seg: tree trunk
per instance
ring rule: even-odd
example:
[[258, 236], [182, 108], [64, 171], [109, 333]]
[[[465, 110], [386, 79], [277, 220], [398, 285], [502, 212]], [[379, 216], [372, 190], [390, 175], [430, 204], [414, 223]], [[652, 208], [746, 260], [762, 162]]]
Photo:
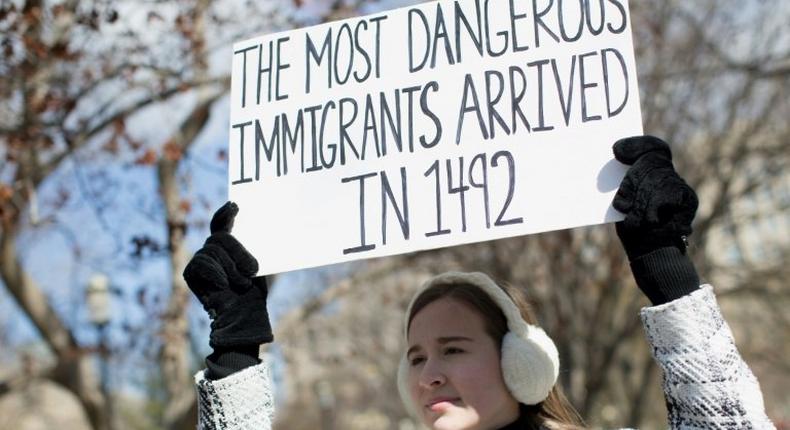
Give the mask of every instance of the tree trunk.
[[188, 254], [185, 248], [184, 239], [186, 229], [185, 214], [180, 202], [181, 198], [176, 178], [177, 160], [168, 160], [164, 158], [160, 161], [158, 168], [160, 191], [166, 210], [168, 233], [168, 245], [171, 271], [170, 278], [171, 292], [166, 311], [161, 320], [161, 331], [162, 345], [160, 351], [160, 359], [161, 371], [168, 398], [165, 414], [166, 428], [170, 428], [191, 406], [194, 395], [189, 372], [189, 328], [186, 313], [189, 302], [189, 290], [182, 276], [183, 271], [188, 259]]
[[[187, 205], [179, 187], [177, 174], [180, 161], [209, 119], [211, 105], [225, 90], [215, 93], [210, 87], [198, 87], [197, 92], [198, 100], [195, 108], [169, 140], [170, 152], [167, 147], [157, 166], [160, 194], [166, 210], [168, 234], [168, 244], [171, 272], [171, 293], [166, 312], [162, 320], [162, 346], [160, 352], [160, 365], [168, 397], [164, 415], [165, 428], [176, 430], [193, 426], [196, 421], [196, 399], [190, 372], [189, 351], [189, 327], [187, 317], [190, 293], [182, 275], [190, 256], [185, 244]], [[209, 5], [208, 0], [197, 0], [192, 13], [194, 30], [191, 37], [194, 68], [199, 79], [207, 77], [207, 64], [205, 50], [204, 17]]]
[[108, 430], [110, 417], [106, 408], [106, 400], [101, 392], [95, 372], [86, 353], [77, 343], [69, 329], [65, 326], [52, 307], [47, 297], [24, 270], [19, 260], [15, 241], [18, 228], [19, 219], [17, 215], [11, 222], [4, 223], [3, 230], [0, 234], [0, 276], [7, 289], [20, 307], [37, 329], [43, 340], [52, 349], [56, 362], [52, 378], [73, 393], [84, 407], [92, 426], [96, 430]]

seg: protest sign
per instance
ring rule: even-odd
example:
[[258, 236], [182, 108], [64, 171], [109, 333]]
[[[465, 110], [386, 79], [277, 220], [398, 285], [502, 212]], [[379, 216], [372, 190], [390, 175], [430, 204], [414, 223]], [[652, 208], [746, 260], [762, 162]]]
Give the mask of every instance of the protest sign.
[[609, 206], [625, 168], [613, 160], [611, 145], [619, 138], [643, 133], [627, 0], [463, 0], [434, 2], [251, 39], [234, 45], [229, 136], [229, 198], [241, 206], [233, 232], [258, 259], [263, 274], [619, 220], [621, 216]]

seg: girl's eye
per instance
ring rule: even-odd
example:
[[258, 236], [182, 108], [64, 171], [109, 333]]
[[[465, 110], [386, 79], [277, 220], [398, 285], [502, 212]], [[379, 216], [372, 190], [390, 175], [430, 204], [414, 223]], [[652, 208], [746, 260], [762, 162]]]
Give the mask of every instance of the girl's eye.
[[454, 347], [449, 347], [444, 350], [445, 354], [457, 354], [465, 352], [462, 349]]
[[413, 357], [410, 361], [411, 366], [415, 366], [423, 362], [425, 358], [421, 357]]

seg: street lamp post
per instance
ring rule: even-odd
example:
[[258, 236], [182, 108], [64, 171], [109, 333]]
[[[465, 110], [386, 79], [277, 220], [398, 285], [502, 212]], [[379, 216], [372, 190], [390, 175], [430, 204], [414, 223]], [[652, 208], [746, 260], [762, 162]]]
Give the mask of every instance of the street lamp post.
[[111, 314], [110, 297], [111, 292], [108, 278], [102, 274], [98, 273], [91, 276], [88, 282], [86, 293], [86, 299], [88, 308], [89, 320], [97, 329], [99, 340], [98, 353], [100, 368], [100, 378], [101, 390], [106, 403], [107, 429], [110, 430], [114, 429], [113, 403], [109, 383], [109, 349], [107, 335], [107, 329]]

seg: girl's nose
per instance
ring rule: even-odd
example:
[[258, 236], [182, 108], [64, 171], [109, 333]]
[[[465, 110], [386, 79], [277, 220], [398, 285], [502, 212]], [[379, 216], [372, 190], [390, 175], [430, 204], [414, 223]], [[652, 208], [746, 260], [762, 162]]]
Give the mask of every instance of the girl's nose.
[[425, 364], [421, 372], [419, 380], [420, 385], [424, 388], [435, 388], [441, 386], [446, 383], [446, 377], [440, 366], [436, 364], [436, 362], [432, 360], [428, 360]]

